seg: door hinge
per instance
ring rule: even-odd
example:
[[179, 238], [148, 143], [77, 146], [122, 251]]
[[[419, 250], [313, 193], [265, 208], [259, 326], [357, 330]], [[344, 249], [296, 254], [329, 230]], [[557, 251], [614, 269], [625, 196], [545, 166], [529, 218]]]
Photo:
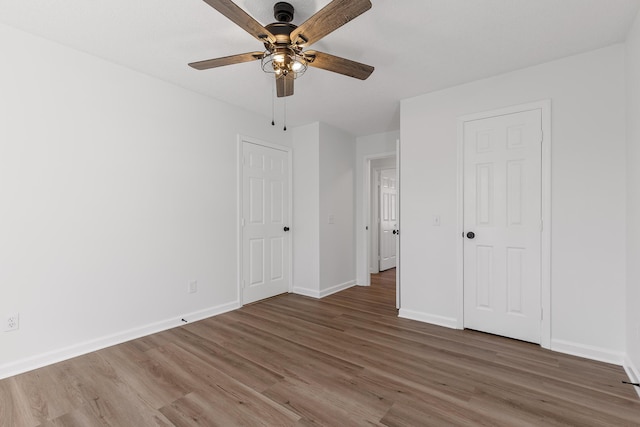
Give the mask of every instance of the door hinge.
[[243, 218], [241, 218], [241, 226], [244, 227], [245, 225], [245, 219]]
[[540, 133], [540, 143], [542, 144], [544, 140], [544, 132], [541, 128]]
[[542, 218], [540, 221], [540, 232], [543, 232], [544, 228], [544, 224]]
[[544, 311], [542, 307], [541, 306], [540, 313], [540, 320], [544, 320]]

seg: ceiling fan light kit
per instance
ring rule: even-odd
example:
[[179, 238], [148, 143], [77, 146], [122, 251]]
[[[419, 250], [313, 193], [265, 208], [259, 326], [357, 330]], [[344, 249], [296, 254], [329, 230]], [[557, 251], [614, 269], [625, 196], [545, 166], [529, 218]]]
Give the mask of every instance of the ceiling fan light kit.
[[322, 69], [362, 80], [367, 79], [375, 67], [325, 53], [304, 49], [368, 10], [372, 7], [370, 0], [333, 0], [299, 26], [293, 25], [294, 7], [286, 2], [277, 2], [274, 6], [274, 16], [277, 21], [264, 27], [230, 0], [203, 0], [209, 5], [228, 18], [264, 44], [265, 50], [261, 52], [253, 52], [190, 63], [189, 66], [198, 70], [202, 70], [239, 63], [260, 60], [263, 72], [275, 74], [277, 97], [293, 96], [294, 90], [293, 81], [304, 73], [309, 66]]
[[287, 46], [288, 47], [278, 47], [271, 51], [267, 49], [264, 53], [262, 59], [262, 68], [264, 72], [276, 74], [276, 78], [288, 76], [287, 75], [292, 73], [294, 79], [304, 74], [311, 60], [305, 57], [301, 52]]

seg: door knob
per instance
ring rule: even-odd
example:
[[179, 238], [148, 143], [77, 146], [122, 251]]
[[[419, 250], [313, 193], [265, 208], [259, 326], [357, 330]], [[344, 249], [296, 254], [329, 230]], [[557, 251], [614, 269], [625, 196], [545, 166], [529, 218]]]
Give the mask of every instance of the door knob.
[[290, 228], [286, 226], [282, 229], [286, 232], [287, 232], [291, 229]]
[[394, 229], [392, 232], [394, 235], [397, 234], [397, 231]]
[[469, 232], [466, 234], [467, 238], [472, 239], [476, 238], [475, 237], [475, 233], [473, 232]]

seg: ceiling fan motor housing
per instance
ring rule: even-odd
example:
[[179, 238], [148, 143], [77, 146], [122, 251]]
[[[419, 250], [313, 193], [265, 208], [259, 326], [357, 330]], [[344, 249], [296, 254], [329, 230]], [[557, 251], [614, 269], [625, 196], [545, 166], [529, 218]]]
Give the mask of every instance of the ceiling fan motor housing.
[[293, 20], [294, 12], [294, 7], [290, 4], [286, 2], [279, 2], [274, 5], [274, 16], [277, 21], [282, 22], [290, 22]]

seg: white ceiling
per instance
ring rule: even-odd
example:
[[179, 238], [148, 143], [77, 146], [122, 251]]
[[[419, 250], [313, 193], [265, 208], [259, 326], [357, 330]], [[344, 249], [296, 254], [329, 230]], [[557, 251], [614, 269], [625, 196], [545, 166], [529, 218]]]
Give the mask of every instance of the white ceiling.
[[[376, 69], [368, 80], [362, 81], [311, 67], [296, 83], [295, 95], [286, 99], [288, 127], [321, 121], [360, 136], [399, 129], [399, 100], [624, 41], [640, 5], [639, 0], [373, 0], [372, 9], [313, 45], [314, 49], [373, 65]], [[259, 61], [197, 72], [186, 65], [190, 62], [262, 49], [258, 41], [200, 0], [0, 0], [0, 21], [15, 27], [260, 114], [270, 121], [272, 112], [272, 76], [262, 73]], [[237, 4], [262, 24], [273, 22], [272, 7], [276, 0], [237, 0]], [[300, 24], [330, 0], [290, 0], [296, 9], [295, 24]], [[281, 121], [284, 102], [276, 100], [276, 119]]]

